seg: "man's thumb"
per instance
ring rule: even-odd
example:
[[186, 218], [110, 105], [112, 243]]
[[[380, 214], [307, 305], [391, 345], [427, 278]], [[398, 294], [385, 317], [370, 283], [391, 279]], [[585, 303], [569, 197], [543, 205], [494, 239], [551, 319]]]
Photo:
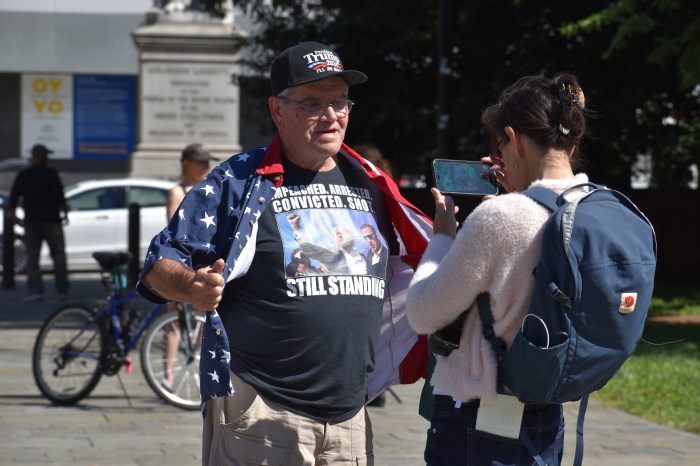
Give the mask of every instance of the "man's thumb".
[[209, 271], [209, 273], [217, 273], [222, 274], [224, 270], [225, 262], [223, 259], [219, 259], [215, 261], [215, 262], [211, 267]]

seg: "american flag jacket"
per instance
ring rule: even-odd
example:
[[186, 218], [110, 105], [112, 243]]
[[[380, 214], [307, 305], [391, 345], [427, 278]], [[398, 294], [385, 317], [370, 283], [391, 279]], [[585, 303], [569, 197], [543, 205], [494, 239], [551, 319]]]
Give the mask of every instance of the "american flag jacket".
[[[167, 301], [144, 285], [142, 278], [159, 259], [171, 259], [193, 269], [209, 266], [219, 258], [224, 258], [226, 263], [223, 274], [226, 282], [245, 274], [255, 253], [257, 220], [273, 198], [276, 190], [283, 182], [280, 139], [277, 134], [269, 145], [233, 156], [212, 170], [206, 179], [191, 189], [167, 227], [152, 239], [137, 288], [140, 294], [153, 302], [162, 303]], [[400, 244], [400, 255], [388, 258], [387, 278], [390, 298], [385, 299], [380, 336], [375, 346], [375, 370], [368, 375], [368, 401], [389, 386], [404, 383], [412, 383], [425, 376], [428, 354], [425, 336], [419, 336], [410, 328], [405, 313], [405, 298], [408, 285], [432, 233], [432, 222], [401, 195], [396, 184], [383, 173], [343, 143], [339, 155], [346, 157], [385, 193], [388, 210]], [[229, 368], [230, 356], [227, 332], [216, 310], [207, 312], [202, 341], [200, 365], [200, 391], [203, 409], [205, 401], [218, 397], [232, 395], [235, 389], [231, 384]]]

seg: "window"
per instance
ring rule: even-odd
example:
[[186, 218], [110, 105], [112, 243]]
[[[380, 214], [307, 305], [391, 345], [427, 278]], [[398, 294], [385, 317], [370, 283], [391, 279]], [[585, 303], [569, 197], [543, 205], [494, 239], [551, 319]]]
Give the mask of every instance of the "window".
[[106, 187], [104, 188], [98, 188], [79, 193], [67, 199], [68, 209], [71, 211], [87, 211], [94, 210], [117, 209], [126, 207], [125, 200], [125, 192], [123, 187]]
[[134, 186], [129, 187], [129, 195], [127, 204], [136, 203], [141, 207], [156, 207], [165, 206], [167, 201], [167, 191], [163, 189], [157, 188]]

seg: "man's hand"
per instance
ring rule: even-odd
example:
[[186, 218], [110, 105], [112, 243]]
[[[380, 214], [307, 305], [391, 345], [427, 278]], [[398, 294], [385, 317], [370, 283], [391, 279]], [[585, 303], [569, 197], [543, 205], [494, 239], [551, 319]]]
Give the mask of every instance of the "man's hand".
[[217, 307], [221, 300], [225, 283], [222, 273], [224, 269], [225, 263], [223, 259], [219, 259], [210, 267], [203, 268], [197, 270], [192, 281], [190, 292], [192, 297], [190, 301], [196, 309], [203, 312], [212, 310]]
[[169, 259], [163, 259], [156, 262], [153, 266], [143, 277], [144, 284], [162, 297], [170, 301], [191, 303], [198, 310], [203, 312], [215, 309], [219, 304], [221, 300], [225, 283], [222, 273], [226, 264], [223, 259], [219, 259], [210, 267], [205, 267], [194, 271], [186, 267], [179, 262]]
[[287, 218], [293, 230], [294, 231], [298, 231], [301, 229], [300, 224], [300, 216], [297, 212], [292, 212]]

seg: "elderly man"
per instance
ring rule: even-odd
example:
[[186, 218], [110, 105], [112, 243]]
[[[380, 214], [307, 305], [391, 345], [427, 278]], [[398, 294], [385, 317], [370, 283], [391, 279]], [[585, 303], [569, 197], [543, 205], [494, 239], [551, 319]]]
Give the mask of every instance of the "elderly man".
[[[272, 63], [269, 110], [279, 132], [268, 146], [233, 156], [213, 170], [204, 181], [190, 191], [168, 227], [153, 239], [138, 289], [149, 299], [190, 302], [207, 313], [201, 363], [201, 392], [204, 409], [203, 464], [269, 464], [292, 465], [339, 464], [373, 464], [371, 428], [364, 405], [385, 385], [398, 382], [395, 354], [406, 356], [411, 348], [399, 348], [397, 339], [378, 340], [386, 297], [395, 288], [405, 291], [413, 269], [424, 249], [431, 230], [431, 221], [401, 197], [395, 185], [343, 143], [353, 103], [348, 96], [348, 87], [368, 80], [362, 72], [344, 69], [342, 61], [328, 45], [305, 41], [282, 52]], [[348, 221], [375, 225], [396, 258], [393, 275], [374, 276], [333, 273], [310, 276], [288, 276], [285, 266], [299, 246], [287, 218], [295, 212], [303, 217], [311, 235], [332, 236], [334, 226]], [[412, 379], [423, 374], [426, 353], [413, 345], [415, 357], [400, 361], [402, 377], [410, 372], [408, 362], [414, 362]], [[402, 292], [392, 302], [391, 317], [402, 314]], [[375, 352], [390, 344], [393, 351], [384, 351], [375, 365]], [[413, 336], [409, 345], [422, 341]]]

